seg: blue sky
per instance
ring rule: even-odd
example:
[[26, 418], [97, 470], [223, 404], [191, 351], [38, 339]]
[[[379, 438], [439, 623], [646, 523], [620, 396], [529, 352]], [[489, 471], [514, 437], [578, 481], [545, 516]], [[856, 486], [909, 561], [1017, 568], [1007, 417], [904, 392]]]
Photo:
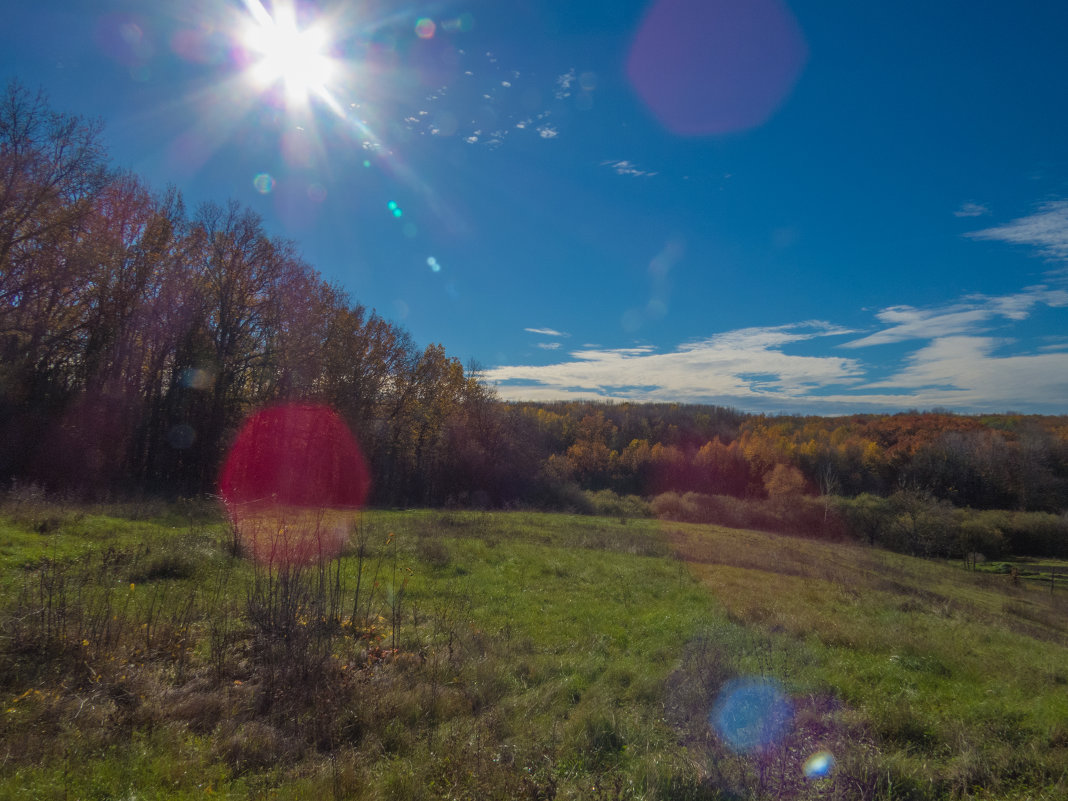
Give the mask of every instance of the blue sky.
[[442, 343], [451, 355], [478, 362], [504, 399], [592, 398], [721, 403], [749, 411], [839, 413], [942, 407], [963, 411], [1068, 413], [1068, 3], [713, 0], [303, 4], [296, 14], [296, 42], [276, 33], [287, 6], [247, 1], [42, 0], [5, 10], [0, 75], [46, 91], [56, 109], [102, 118], [114, 164], [142, 174], [154, 187], [177, 186], [190, 203], [235, 198], [261, 213], [270, 233], [293, 239], [306, 259], [360, 302], [408, 328], [419, 344]]

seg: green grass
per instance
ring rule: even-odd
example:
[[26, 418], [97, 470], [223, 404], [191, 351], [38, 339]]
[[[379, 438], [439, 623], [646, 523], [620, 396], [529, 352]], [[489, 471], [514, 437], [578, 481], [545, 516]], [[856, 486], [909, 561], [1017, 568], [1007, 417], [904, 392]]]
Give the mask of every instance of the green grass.
[[[0, 798], [276, 798], [433, 799], [1062, 798], [1068, 790], [1068, 624], [1064, 591], [869, 549], [717, 527], [550, 514], [422, 511], [365, 513], [337, 573], [270, 574], [229, 553], [227, 529], [202, 509], [74, 510], [41, 506], [0, 515], [0, 587], [4, 596], [0, 656]], [[772, 745], [746, 753], [735, 753], [708, 723], [722, 689], [739, 676], [773, 682], [790, 701], [793, 723]], [[807, 757], [825, 749], [837, 760], [830, 778], [807, 781], [800, 770]]]
[[695, 574], [727, 607], [732, 620], [784, 636], [805, 651], [796, 668], [783, 666], [796, 692], [831, 696], [859, 713], [897, 786], [918, 797], [1056, 798], [1065, 791], [1068, 757], [1068, 598], [1064, 592], [1052, 596], [1038, 587], [1012, 584], [1008, 576], [990, 575], [874, 550], [703, 527], [675, 527], [669, 538], [693, 562]]

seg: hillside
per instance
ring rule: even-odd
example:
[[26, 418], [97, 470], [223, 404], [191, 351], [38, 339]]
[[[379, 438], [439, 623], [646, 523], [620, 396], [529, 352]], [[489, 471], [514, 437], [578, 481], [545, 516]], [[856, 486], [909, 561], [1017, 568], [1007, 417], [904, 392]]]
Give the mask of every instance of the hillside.
[[704, 525], [514, 512], [367, 512], [354, 523], [351, 543], [340, 560], [318, 568], [276, 572], [233, 555], [226, 529], [212, 510], [193, 506], [113, 509], [63, 508], [42, 503], [8, 506], [0, 522], [3, 600], [0, 683], [3, 696], [1, 798], [530, 798], [666, 799], [763, 798], [1063, 798], [1068, 788], [1068, 603], [1065, 588], [877, 550]]

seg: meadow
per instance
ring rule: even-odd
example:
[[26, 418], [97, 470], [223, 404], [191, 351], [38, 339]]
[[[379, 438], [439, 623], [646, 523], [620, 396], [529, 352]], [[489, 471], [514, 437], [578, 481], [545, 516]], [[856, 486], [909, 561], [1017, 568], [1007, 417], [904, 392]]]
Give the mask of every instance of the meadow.
[[353, 520], [342, 557], [319, 564], [270, 568], [248, 559], [218, 509], [207, 503], [76, 508], [28, 496], [0, 509], [0, 798], [559, 799], [1060, 799], [1068, 796], [1068, 596], [1063, 588], [991, 565], [917, 559], [876, 549], [709, 525], [531, 512], [368, 511]]

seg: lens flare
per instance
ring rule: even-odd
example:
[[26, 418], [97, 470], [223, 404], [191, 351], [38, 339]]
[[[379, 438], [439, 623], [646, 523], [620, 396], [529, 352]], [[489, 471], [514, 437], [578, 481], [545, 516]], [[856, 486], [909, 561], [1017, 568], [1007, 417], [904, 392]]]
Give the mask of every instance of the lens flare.
[[431, 270], [436, 273], [441, 271], [441, 266], [438, 262], [435, 257], [431, 256], [427, 258], [427, 263]]
[[430, 39], [435, 35], [436, 29], [436, 25], [433, 20], [426, 18], [420, 18], [415, 25], [415, 32], [418, 37], [422, 39]]
[[275, 180], [269, 173], [258, 173], [253, 180], [253, 185], [257, 192], [264, 195], [269, 194], [274, 188], [275, 184]]
[[448, 33], [467, 32], [472, 31], [475, 21], [473, 15], [469, 13], [464, 13], [455, 18], [446, 20], [442, 22], [442, 29]]
[[180, 375], [180, 381], [183, 386], [194, 389], [201, 390], [211, 389], [214, 384], [214, 375], [210, 372], [206, 370], [198, 368], [185, 368]]
[[807, 44], [796, 19], [782, 0], [750, 0], [740, 3], [729, 0], [656, 0], [649, 8], [632, 43], [627, 62], [627, 75], [636, 93], [665, 128], [675, 134], [693, 136], [730, 133], [755, 128], [769, 119], [787, 99], [799, 78], [808, 56]]
[[352, 516], [364, 503], [370, 487], [369, 473], [356, 440], [336, 412], [324, 406], [308, 404], [283, 404], [261, 410], [248, 419], [239, 432], [225, 462], [219, 482], [220, 495], [243, 548], [259, 562], [274, 566], [305, 564], [338, 555], [346, 541]]
[[811, 779], [816, 779], [828, 776], [833, 769], [835, 764], [834, 756], [829, 751], [821, 751], [814, 754], [805, 761], [802, 771], [805, 777]]
[[739, 679], [724, 685], [710, 716], [710, 722], [716, 731], [732, 749], [741, 752], [749, 752], [775, 743], [784, 735], [792, 719], [793, 713], [791, 703], [775, 682], [762, 679]]

